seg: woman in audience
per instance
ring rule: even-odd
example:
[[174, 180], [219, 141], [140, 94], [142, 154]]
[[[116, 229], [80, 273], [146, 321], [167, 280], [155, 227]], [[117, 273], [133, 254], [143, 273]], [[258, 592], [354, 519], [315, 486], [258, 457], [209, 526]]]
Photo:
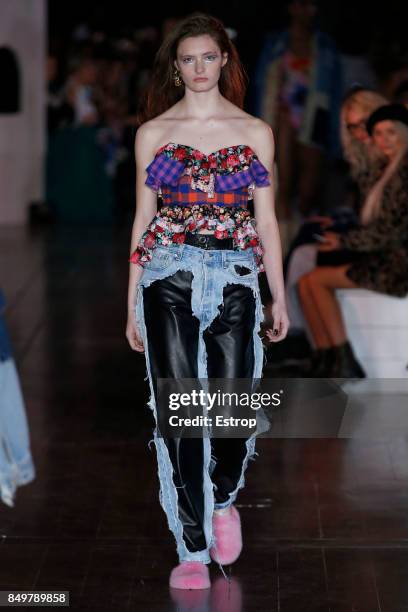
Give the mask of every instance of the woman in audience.
[[353, 229], [342, 235], [334, 232], [325, 232], [324, 241], [318, 249], [327, 252], [346, 247], [359, 254], [355, 261], [339, 266], [319, 266], [299, 280], [298, 288], [304, 314], [313, 337], [317, 355], [326, 355], [327, 370], [319, 375], [338, 377], [364, 377], [365, 373], [355, 357], [347, 337], [339, 305], [335, 295], [335, 289], [361, 287], [403, 298], [408, 292], [408, 110], [402, 105], [391, 104], [380, 107], [367, 120], [367, 130], [375, 145], [386, 158], [387, 163], [381, 175], [368, 191], [360, 214], [361, 226]]
[[[309, 272], [318, 265], [338, 265], [348, 263], [351, 259], [351, 251], [344, 249], [330, 252], [318, 250], [318, 242], [315, 234], [320, 235], [327, 229], [341, 233], [359, 225], [359, 218], [368, 188], [378, 179], [384, 165], [366, 130], [366, 122], [371, 113], [381, 106], [387, 104], [387, 100], [376, 92], [362, 88], [354, 88], [343, 101], [340, 116], [340, 131], [344, 158], [348, 162], [352, 184], [348, 187], [345, 200], [341, 206], [334, 209], [329, 216], [312, 217], [304, 223], [284, 262], [286, 299], [291, 322], [291, 335], [298, 335], [308, 331], [299, 300], [297, 286], [300, 277]], [[313, 372], [318, 375], [319, 368], [327, 368], [322, 360], [319, 365], [313, 362]], [[309, 342], [313, 345], [313, 338], [309, 335]], [[318, 352], [319, 358], [323, 356]]]

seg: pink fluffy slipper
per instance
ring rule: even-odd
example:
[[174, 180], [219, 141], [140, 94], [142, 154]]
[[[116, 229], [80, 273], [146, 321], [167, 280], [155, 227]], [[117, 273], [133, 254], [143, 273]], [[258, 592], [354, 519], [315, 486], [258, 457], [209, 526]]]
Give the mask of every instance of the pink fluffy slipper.
[[203, 563], [196, 561], [184, 561], [174, 568], [173, 569], [170, 575], [170, 588], [187, 589], [205, 589], [210, 588], [211, 584], [210, 583], [209, 572], [207, 566]]
[[240, 515], [235, 506], [231, 505], [228, 512], [224, 514], [213, 513], [213, 530], [215, 538], [215, 544], [210, 550], [210, 555], [213, 560], [221, 564], [232, 564], [239, 556], [242, 549], [242, 539]]

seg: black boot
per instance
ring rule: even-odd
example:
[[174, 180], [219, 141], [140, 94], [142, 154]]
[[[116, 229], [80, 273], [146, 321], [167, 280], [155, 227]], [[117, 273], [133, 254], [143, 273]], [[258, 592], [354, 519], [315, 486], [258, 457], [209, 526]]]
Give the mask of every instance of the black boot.
[[321, 348], [317, 349], [313, 352], [310, 364], [303, 374], [304, 377], [317, 378], [323, 378], [329, 376], [334, 364], [335, 354], [335, 347], [330, 347], [328, 348]]
[[314, 349], [311, 354], [310, 361], [307, 366], [303, 369], [302, 374], [302, 376], [307, 377], [312, 377], [315, 369], [319, 363], [322, 357], [322, 349], [317, 348], [319, 349]]
[[329, 377], [334, 366], [335, 360], [335, 347], [330, 347], [322, 350], [322, 355], [320, 360], [315, 369], [314, 374], [311, 374], [316, 378], [325, 378]]
[[329, 376], [335, 378], [365, 378], [366, 374], [359, 362], [357, 360], [350, 344], [347, 340], [345, 343], [335, 346], [335, 362]]

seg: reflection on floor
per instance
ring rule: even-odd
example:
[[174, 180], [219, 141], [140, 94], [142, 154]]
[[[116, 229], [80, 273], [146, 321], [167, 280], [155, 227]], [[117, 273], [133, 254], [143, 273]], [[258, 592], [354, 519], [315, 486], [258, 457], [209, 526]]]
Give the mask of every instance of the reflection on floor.
[[148, 447], [152, 422], [146, 403], [148, 398], [143, 356], [130, 352], [125, 336], [128, 240], [131, 231], [99, 229], [42, 230], [32, 235], [19, 228], [0, 229], [0, 281], [9, 301], [7, 317], [25, 397], [37, 477], [34, 482], [18, 490], [15, 508], [0, 506], [0, 589], [69, 590], [72, 609], [168, 611], [172, 610], [253, 611], [397, 612], [408, 609], [408, 450], [405, 438], [393, 442], [356, 439], [261, 439], [258, 444], [259, 457], [248, 468], [247, 485], [238, 498], [244, 532], [244, 553], [230, 569], [231, 582], [225, 581], [215, 563], [211, 565], [212, 589], [206, 592], [169, 592], [168, 575], [176, 560], [175, 547], [159, 502], [155, 457]]

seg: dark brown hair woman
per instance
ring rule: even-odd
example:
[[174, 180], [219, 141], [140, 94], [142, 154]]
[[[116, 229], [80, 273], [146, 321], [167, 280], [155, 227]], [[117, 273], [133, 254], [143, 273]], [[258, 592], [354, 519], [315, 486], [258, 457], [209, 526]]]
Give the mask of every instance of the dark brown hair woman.
[[[274, 327], [265, 332], [269, 340], [278, 342], [286, 336], [288, 325], [284, 296], [280, 241], [274, 210], [274, 192], [271, 182], [274, 154], [273, 134], [267, 124], [242, 110], [245, 87], [244, 73], [236, 50], [220, 20], [202, 13], [194, 13], [183, 20], [169, 33], [158, 52], [135, 143], [137, 208], [132, 233], [126, 335], [132, 349], [145, 353], [151, 396], [149, 404], [155, 419], [154, 441], [157, 454], [160, 485], [160, 501], [176, 541], [179, 563], [170, 574], [170, 587], [185, 589], [201, 589], [210, 587], [208, 565], [212, 559], [222, 565], [236, 560], [242, 549], [240, 515], [233, 504], [243, 483], [248, 460], [255, 455], [255, 431], [247, 428], [244, 437], [216, 436], [216, 423], [205, 422], [200, 437], [175, 436], [171, 432], [168, 403], [159, 397], [159, 379], [171, 380], [180, 392], [190, 391], [185, 384], [186, 379], [211, 382], [215, 379], [227, 381], [233, 390], [237, 379], [253, 380], [261, 378], [264, 358], [262, 341], [259, 334], [264, 315], [259, 291], [258, 272], [265, 270], [273, 299], [270, 312]], [[247, 207], [250, 198], [254, 201], [254, 218]], [[178, 412], [170, 410], [173, 421], [178, 424]], [[162, 201], [157, 211], [157, 197]]]

